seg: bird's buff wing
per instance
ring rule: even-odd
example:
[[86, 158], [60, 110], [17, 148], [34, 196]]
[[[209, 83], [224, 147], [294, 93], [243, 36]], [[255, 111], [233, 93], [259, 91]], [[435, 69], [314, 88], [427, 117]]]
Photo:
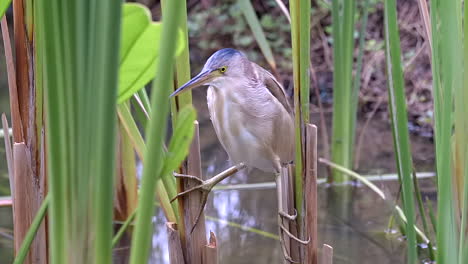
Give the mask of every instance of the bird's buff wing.
[[282, 86], [271, 73], [257, 65], [255, 65], [256, 70], [264, 74], [259, 74], [264, 76], [264, 83], [266, 87], [270, 92], [283, 106], [287, 111], [288, 113], [292, 114], [292, 109], [290, 105], [286, 94]]

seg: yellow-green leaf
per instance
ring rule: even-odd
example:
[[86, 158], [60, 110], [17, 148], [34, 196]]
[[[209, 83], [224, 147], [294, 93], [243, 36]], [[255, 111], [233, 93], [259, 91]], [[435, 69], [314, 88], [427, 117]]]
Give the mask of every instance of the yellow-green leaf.
[[[129, 98], [153, 79], [156, 74], [156, 68], [158, 57], [158, 46], [160, 42], [161, 31], [162, 27], [160, 23], [152, 21], [150, 12], [146, 7], [140, 4], [129, 3], [124, 5], [123, 10], [122, 29], [120, 55], [119, 82], [118, 103], [121, 103]], [[183, 49], [182, 33], [179, 30], [177, 41], [176, 55], [180, 54]]]
[[188, 105], [179, 111], [177, 120], [174, 127], [174, 132], [169, 144], [168, 152], [165, 157], [164, 166], [161, 175], [166, 175], [177, 169], [180, 164], [185, 158], [188, 154], [190, 144], [192, 140], [194, 131], [194, 122], [196, 118], [196, 112], [192, 105]]
[[0, 0], [0, 17], [1, 19], [10, 5], [11, 4], [11, 0]]

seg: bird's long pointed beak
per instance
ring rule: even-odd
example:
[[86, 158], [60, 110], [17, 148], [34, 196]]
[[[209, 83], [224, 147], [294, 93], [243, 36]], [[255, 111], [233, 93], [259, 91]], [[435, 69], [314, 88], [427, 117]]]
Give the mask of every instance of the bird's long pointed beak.
[[204, 71], [200, 73], [193, 78], [189, 81], [180, 87], [169, 96], [171, 97], [176, 96], [184, 92], [192, 89], [196, 87], [201, 86], [218, 76], [218, 71], [216, 70], [213, 70], [209, 71]]

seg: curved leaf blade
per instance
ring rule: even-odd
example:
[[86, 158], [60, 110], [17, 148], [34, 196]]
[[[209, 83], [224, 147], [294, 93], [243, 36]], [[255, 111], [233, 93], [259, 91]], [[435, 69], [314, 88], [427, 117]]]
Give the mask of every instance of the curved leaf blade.
[[180, 164], [185, 158], [188, 154], [190, 145], [193, 137], [194, 131], [194, 122], [196, 118], [196, 112], [192, 105], [188, 105], [179, 111], [177, 120], [174, 127], [174, 132], [169, 144], [168, 151], [165, 157], [164, 167], [161, 172], [161, 175], [167, 175], [178, 168]]
[[[123, 9], [122, 32], [120, 56], [119, 81], [118, 103], [121, 103], [130, 98], [133, 94], [137, 92], [153, 79], [157, 73], [156, 65], [159, 57], [158, 48], [160, 41], [162, 27], [160, 22], [152, 22], [149, 10], [144, 5], [133, 4], [125, 4]], [[178, 31], [176, 52], [176, 56], [180, 54], [183, 49], [182, 32]]]

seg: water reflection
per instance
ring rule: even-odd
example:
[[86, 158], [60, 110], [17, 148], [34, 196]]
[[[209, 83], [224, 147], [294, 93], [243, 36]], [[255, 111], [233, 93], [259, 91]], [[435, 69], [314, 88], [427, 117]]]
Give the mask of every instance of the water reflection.
[[[335, 255], [334, 263], [374, 263], [378, 260], [379, 264], [394, 263], [404, 263], [406, 251], [406, 244], [398, 233], [391, 234], [385, 233], [392, 210], [386, 202], [382, 200], [365, 186], [339, 186], [331, 187], [321, 184], [318, 191], [319, 203], [319, 244], [327, 243], [333, 246]], [[207, 204], [206, 215], [277, 234], [277, 215], [276, 193], [275, 189], [261, 189], [259, 190], [217, 190], [212, 193]], [[214, 231], [218, 239], [219, 257], [222, 263], [278, 263], [281, 258], [281, 251], [277, 240], [231, 226], [224, 222], [206, 220], [207, 232]], [[167, 244], [163, 216], [162, 212], [158, 211], [153, 240], [153, 251], [151, 263], [168, 263]], [[273, 176], [255, 170], [245, 173], [241, 173], [226, 180], [222, 184], [264, 182], [273, 180]], [[382, 182], [376, 184], [392, 197], [396, 196], [399, 186], [394, 182]], [[345, 216], [340, 211], [341, 206], [337, 199], [345, 189], [350, 189], [352, 199], [343, 205], [348, 209]], [[422, 180], [421, 186], [433, 186], [431, 178]], [[225, 168], [228, 164], [219, 165]]]

